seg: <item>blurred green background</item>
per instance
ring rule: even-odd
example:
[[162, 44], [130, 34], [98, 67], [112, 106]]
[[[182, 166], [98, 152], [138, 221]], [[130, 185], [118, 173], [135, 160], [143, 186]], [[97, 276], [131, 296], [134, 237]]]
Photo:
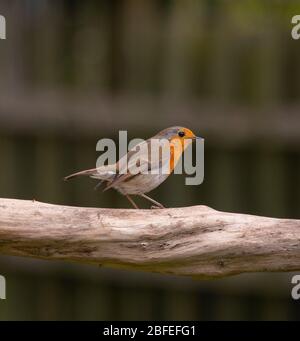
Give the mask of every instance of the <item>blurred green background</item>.
[[[88, 178], [64, 184], [62, 177], [75, 171], [94, 167], [98, 154], [95, 149], [98, 139], [105, 137], [117, 138], [119, 130], [128, 130], [129, 137], [147, 138], [168, 126], [181, 125], [189, 127], [205, 139], [205, 182], [200, 186], [184, 186], [184, 176], [174, 175], [151, 194], [169, 207], [202, 204], [221, 210], [279, 217], [300, 218], [300, 42], [291, 38], [291, 17], [300, 13], [300, 1], [152, 0], [86, 0], [0, 0], [0, 14], [5, 15], [7, 23], [7, 40], [0, 40], [0, 197], [33, 199], [57, 204], [102, 207], [129, 207], [127, 200], [114, 191], [93, 192], [94, 182]], [[291, 274], [251, 274], [211, 281], [200, 281], [161, 275], [112, 270], [80, 265], [0, 256], [0, 274], [7, 278], [7, 300], [0, 302], [0, 320], [68, 319], [159, 320], [175, 319], [226, 320], [300, 319], [300, 303], [291, 299]]]

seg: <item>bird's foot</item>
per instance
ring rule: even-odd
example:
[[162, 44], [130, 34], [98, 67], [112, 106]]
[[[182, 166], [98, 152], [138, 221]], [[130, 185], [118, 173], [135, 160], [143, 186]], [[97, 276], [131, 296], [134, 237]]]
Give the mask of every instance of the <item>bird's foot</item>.
[[149, 208], [154, 209], [163, 209], [166, 208], [162, 205], [160, 206], [156, 205], [153, 205]]

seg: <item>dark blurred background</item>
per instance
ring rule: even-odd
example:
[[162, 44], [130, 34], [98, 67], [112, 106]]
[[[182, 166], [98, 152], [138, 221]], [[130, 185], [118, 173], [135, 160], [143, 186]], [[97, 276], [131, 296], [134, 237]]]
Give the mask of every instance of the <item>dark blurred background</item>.
[[[128, 130], [129, 137], [146, 138], [169, 126], [180, 125], [190, 127], [199, 135], [205, 137], [205, 182], [200, 186], [184, 186], [184, 176], [174, 175], [151, 194], [167, 206], [204, 204], [220, 210], [278, 217], [300, 218], [300, 42], [291, 38], [291, 17], [300, 13], [300, 1], [152, 0], [95, 1], [63, 0], [0, 0], [0, 13], [7, 18], [7, 40], [0, 40], [0, 197], [31, 199], [58, 204], [101, 207], [129, 207], [127, 201], [115, 191], [93, 192], [94, 182], [86, 178], [65, 184], [61, 179], [71, 172], [94, 167], [98, 154], [95, 149], [97, 140], [105, 136], [117, 139], [119, 130]], [[251, 274], [211, 281], [196, 281], [188, 279], [78, 265], [0, 256], [0, 273], [7, 278], [7, 301], [0, 301], [0, 320], [81, 319], [121, 320], [144, 319], [199, 319], [203, 320], [222, 319], [300, 319], [300, 302], [292, 300], [290, 295], [292, 274]]]

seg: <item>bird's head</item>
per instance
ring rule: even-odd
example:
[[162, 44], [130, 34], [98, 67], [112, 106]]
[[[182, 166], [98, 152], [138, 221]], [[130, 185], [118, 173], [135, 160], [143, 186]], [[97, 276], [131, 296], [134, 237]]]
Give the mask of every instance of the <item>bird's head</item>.
[[176, 126], [177, 127], [173, 127], [165, 129], [156, 135], [158, 136], [156, 137], [168, 139], [171, 145], [180, 143], [179, 144], [183, 147], [184, 150], [193, 140], [200, 139], [202, 138], [196, 136], [190, 129], [184, 127]]

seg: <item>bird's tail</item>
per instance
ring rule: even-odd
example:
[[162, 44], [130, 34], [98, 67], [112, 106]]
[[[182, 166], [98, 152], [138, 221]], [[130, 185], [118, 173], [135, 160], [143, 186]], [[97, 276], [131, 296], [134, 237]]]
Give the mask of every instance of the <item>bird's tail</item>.
[[65, 177], [64, 180], [65, 181], [66, 181], [79, 176], [88, 176], [95, 179], [106, 180], [108, 181], [112, 179], [115, 175], [114, 165], [107, 165], [109, 166], [104, 166], [97, 168], [86, 170], [78, 172], [75, 173]]
[[65, 177], [64, 176], [64, 181], [67, 181], [73, 178], [80, 176], [91, 176], [96, 174], [97, 173], [97, 169], [89, 169], [91, 170], [86, 170], [74, 173]]

